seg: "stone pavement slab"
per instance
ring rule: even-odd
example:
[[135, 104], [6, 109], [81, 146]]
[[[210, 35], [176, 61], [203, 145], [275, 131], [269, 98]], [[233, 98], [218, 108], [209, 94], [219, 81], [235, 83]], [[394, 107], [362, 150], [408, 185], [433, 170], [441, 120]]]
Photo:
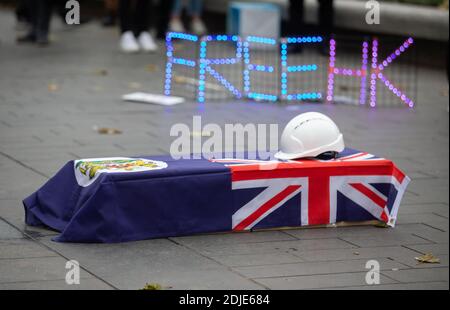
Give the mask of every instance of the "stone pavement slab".
[[35, 281], [18, 282], [4, 283], [0, 283], [0, 290], [110, 290], [115, 289], [104, 282], [95, 278], [84, 278], [80, 280], [80, 284], [69, 285], [68, 286], [64, 280], [57, 280]]
[[[147, 283], [158, 283], [167, 289], [302, 289], [310, 288], [413, 289], [448, 289], [449, 140], [448, 85], [446, 72], [442, 68], [418, 67], [418, 106], [413, 110], [398, 108], [368, 109], [349, 105], [285, 104], [253, 103], [229, 100], [210, 102], [201, 106], [190, 100], [181, 105], [170, 107], [123, 102], [119, 99], [123, 94], [137, 90], [160, 93], [162, 89], [165, 55], [163, 47], [155, 54], [122, 55], [117, 49], [118, 37], [116, 30], [104, 29], [95, 23], [63, 30], [57, 21], [53, 26], [53, 44], [45, 49], [37, 49], [33, 46], [15, 44], [13, 12], [0, 10], [0, 150], [0, 289], [140, 289]], [[203, 124], [213, 122], [221, 126], [228, 123], [276, 123], [282, 128], [293, 116], [308, 111], [316, 111], [331, 115], [344, 133], [347, 145], [393, 160], [413, 180], [400, 208], [397, 228], [350, 227], [269, 231], [240, 234], [218, 234], [172, 238], [117, 244], [62, 244], [51, 241], [56, 232], [40, 227], [29, 227], [24, 224], [24, 213], [21, 201], [40, 187], [68, 161], [79, 158], [168, 154], [172, 139], [169, 135], [171, 126], [178, 122], [192, 127], [192, 115], [201, 115]], [[81, 286], [66, 286], [64, 263], [69, 259], [78, 259], [82, 268]], [[382, 271], [381, 286], [366, 286], [364, 262], [372, 259], [379, 260]], [[417, 265], [414, 257], [431, 252], [442, 260], [440, 265]], [[124, 132], [120, 135], [98, 135], [93, 126], [118, 128]], [[148, 71], [149, 65], [156, 66], [156, 71]], [[99, 75], [98, 70], [105, 70], [107, 74]]]
[[[366, 286], [365, 277], [367, 272], [356, 272], [354, 273], [340, 273], [336, 274], [314, 275], [300, 276], [286, 277], [270, 278], [258, 279], [255, 281], [271, 289], [280, 290], [316, 289], [325, 288], [329, 289], [334, 288], [356, 286]], [[391, 279], [381, 274], [380, 279], [380, 283], [385, 284], [397, 283], [397, 281]]]

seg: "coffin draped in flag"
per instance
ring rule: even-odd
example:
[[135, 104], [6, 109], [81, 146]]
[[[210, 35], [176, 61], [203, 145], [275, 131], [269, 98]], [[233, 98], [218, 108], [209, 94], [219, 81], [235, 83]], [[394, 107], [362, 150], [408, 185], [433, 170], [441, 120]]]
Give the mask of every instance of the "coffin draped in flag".
[[174, 160], [169, 157], [106, 158], [78, 160], [69, 162], [39, 190], [24, 200], [25, 220], [28, 225], [43, 225], [62, 233], [53, 240], [63, 242], [119, 242], [204, 233], [322, 225], [344, 222], [380, 221], [394, 227], [402, 197], [410, 180], [393, 162], [367, 153], [347, 149], [335, 159], [326, 161], [313, 159], [290, 161], [268, 161], [239, 158], [188, 160]]

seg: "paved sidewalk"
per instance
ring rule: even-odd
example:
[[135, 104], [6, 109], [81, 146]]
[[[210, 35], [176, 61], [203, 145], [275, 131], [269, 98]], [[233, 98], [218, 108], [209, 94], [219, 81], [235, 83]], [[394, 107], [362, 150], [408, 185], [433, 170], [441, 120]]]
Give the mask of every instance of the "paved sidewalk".
[[[164, 51], [154, 55], [123, 55], [117, 51], [117, 31], [103, 29], [94, 23], [72, 29], [64, 29], [55, 21], [55, 43], [45, 50], [29, 46], [18, 46], [14, 43], [13, 18], [11, 12], [0, 11], [0, 289], [140, 289], [147, 283], [158, 283], [168, 289], [311, 289], [332, 288], [383, 289], [448, 289], [449, 221], [449, 137], [448, 86], [445, 70], [420, 68], [418, 108], [413, 111], [400, 108], [382, 108], [375, 110], [342, 105], [305, 105], [293, 106], [236, 102], [215, 102], [206, 104], [202, 111], [192, 102], [170, 108], [121, 102], [120, 95], [138, 89], [161, 93], [161, 72], [164, 67]], [[25, 226], [21, 200], [36, 190], [67, 161], [78, 158], [168, 153], [170, 142], [169, 131], [172, 124], [180, 122], [191, 124], [193, 114], [202, 114], [205, 123], [278, 123], [282, 126], [296, 114], [312, 110], [332, 115], [346, 136], [347, 145], [394, 160], [412, 179], [400, 210], [398, 226], [394, 229], [362, 227], [296, 230], [235, 234], [224, 234], [163, 239], [117, 244], [62, 244], [50, 240], [57, 233], [44, 229]], [[65, 264], [68, 259], [78, 260], [83, 268], [80, 286], [65, 285]], [[372, 258], [381, 263], [381, 286], [365, 286], [365, 264]], [[111, 136], [99, 135], [91, 128], [95, 125], [122, 129], [124, 134]], [[441, 259], [441, 264], [417, 264], [414, 257], [430, 252]]]

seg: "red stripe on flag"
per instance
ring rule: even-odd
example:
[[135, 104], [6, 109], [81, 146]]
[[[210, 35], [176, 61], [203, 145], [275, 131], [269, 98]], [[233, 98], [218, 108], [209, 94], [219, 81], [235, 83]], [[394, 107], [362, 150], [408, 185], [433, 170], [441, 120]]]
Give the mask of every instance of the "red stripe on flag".
[[325, 176], [368, 175], [393, 175], [392, 162], [386, 161], [382, 161], [374, 162], [367, 161], [363, 162], [341, 162], [336, 165], [332, 165], [328, 164], [322, 165], [311, 164], [293, 165], [287, 163], [279, 164], [275, 170], [260, 170], [260, 166], [246, 166], [242, 167], [236, 166], [230, 168], [232, 172], [232, 181], [234, 182], [250, 180], [282, 178], [308, 177], [321, 176], [327, 175]]
[[386, 223], [390, 222], [389, 221], [388, 217], [385, 212], [382, 212], [381, 217], [382, 221], [384, 221]]
[[384, 209], [386, 205], [387, 202], [377, 194], [363, 184], [361, 183], [351, 183], [350, 185], [357, 190], [366, 196], [379, 206]]
[[338, 160], [346, 160], [353, 159], [364, 156], [368, 155], [368, 153], [359, 153], [361, 154], [356, 154], [354, 155], [341, 158], [338, 158]]
[[308, 197], [308, 225], [318, 225], [329, 224], [330, 220], [330, 190], [329, 188], [330, 180], [328, 175], [316, 175], [310, 177], [308, 183], [309, 190]]
[[265, 203], [253, 213], [246, 218], [236, 226], [233, 230], [236, 231], [241, 231], [250, 225], [259, 218], [265, 213], [279, 203], [284, 199], [297, 190], [302, 186], [298, 185], [292, 185], [287, 187], [282, 191]]
[[393, 169], [393, 173], [392, 173], [394, 177], [395, 178], [397, 179], [399, 183], [403, 183], [403, 181], [405, 178], [405, 174], [401, 171], [394, 165]]

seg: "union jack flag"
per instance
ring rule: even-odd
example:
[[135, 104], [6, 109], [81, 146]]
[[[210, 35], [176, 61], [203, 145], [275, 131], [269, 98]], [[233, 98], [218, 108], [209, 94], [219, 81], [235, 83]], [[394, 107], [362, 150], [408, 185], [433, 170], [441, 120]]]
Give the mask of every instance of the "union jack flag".
[[282, 222], [294, 226], [302, 226], [332, 224], [342, 221], [355, 221], [378, 220], [391, 226], [395, 225], [398, 209], [402, 198], [410, 179], [390, 161], [367, 153], [358, 152], [348, 149], [332, 160], [305, 159], [293, 161], [269, 161], [238, 159], [216, 159], [211, 161], [224, 164], [232, 170], [232, 187], [238, 208], [232, 216], [232, 230], [237, 231], [275, 227], [280, 221], [274, 217], [284, 217]]

